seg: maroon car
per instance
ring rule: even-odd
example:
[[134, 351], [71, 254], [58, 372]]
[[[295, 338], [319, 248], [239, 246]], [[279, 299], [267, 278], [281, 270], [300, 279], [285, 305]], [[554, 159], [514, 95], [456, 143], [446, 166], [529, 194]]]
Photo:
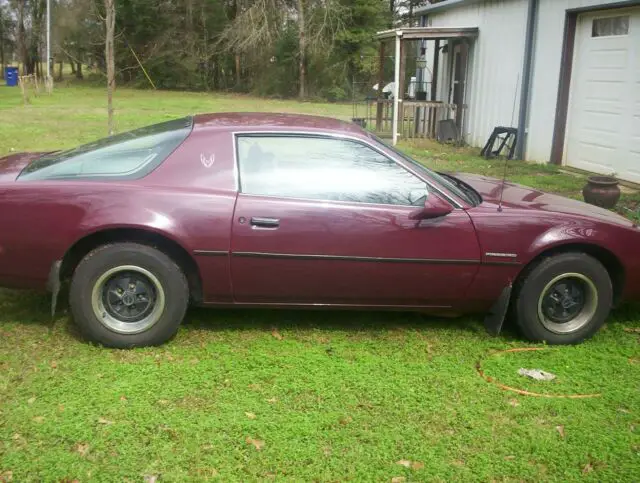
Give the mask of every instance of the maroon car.
[[52, 290], [54, 311], [60, 285], [69, 279], [70, 305], [74, 319], [88, 339], [116, 348], [162, 344], [175, 333], [190, 303], [212, 307], [329, 307], [416, 310], [438, 314], [486, 313], [487, 330], [498, 334], [508, 311], [526, 338], [560, 344], [580, 342], [598, 331], [614, 303], [640, 297], [640, 230], [629, 221], [604, 209], [482, 176], [436, 174], [355, 125], [327, 118], [279, 114], [233, 114], [199, 115], [163, 123], [102, 140], [65, 152], [10, 155], [0, 160], [0, 286]]

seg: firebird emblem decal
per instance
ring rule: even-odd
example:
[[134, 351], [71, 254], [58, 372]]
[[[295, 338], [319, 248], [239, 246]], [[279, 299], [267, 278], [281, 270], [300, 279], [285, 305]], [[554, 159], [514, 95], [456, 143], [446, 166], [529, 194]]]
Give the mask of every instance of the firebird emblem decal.
[[215, 158], [213, 154], [208, 157], [208, 159], [202, 152], [200, 155], [200, 160], [202, 164], [205, 168], [209, 168], [214, 164]]

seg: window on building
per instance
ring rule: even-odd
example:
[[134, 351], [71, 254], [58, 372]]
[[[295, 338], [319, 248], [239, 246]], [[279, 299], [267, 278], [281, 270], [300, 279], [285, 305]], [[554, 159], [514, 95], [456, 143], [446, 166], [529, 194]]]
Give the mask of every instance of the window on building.
[[592, 37], [598, 37], [615, 36], [628, 35], [629, 29], [629, 16], [617, 16], [613, 17], [595, 18], [592, 24]]

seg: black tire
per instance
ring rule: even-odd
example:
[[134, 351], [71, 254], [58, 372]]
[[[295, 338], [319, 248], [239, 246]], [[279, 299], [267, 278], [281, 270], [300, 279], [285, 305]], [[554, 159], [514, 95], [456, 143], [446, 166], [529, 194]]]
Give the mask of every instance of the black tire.
[[[160, 345], [173, 337], [183, 319], [189, 303], [189, 291], [187, 279], [177, 264], [163, 252], [149, 246], [133, 243], [118, 243], [102, 246], [97, 248], [84, 257], [75, 270], [70, 287], [70, 308], [75, 322], [84, 336], [88, 339], [108, 347], [125, 348]], [[116, 287], [117, 292], [122, 292], [118, 285], [112, 285], [115, 278], [129, 285], [126, 295], [141, 297], [143, 301], [139, 305], [145, 306], [146, 317], [137, 322], [139, 327], [135, 332], [131, 332], [133, 325], [122, 320], [123, 316], [113, 310], [122, 310], [122, 303], [118, 301], [112, 304], [108, 295], [116, 291], [109, 291], [108, 287]], [[128, 274], [142, 280], [142, 288], [148, 288], [149, 295], [138, 295], [136, 278], [125, 278]], [[135, 304], [124, 308], [135, 310]], [[98, 316], [98, 312], [102, 314], [102, 318]], [[113, 308], [118, 303], [120, 307]]]
[[[577, 344], [594, 335], [604, 323], [612, 307], [613, 291], [611, 279], [606, 269], [598, 260], [584, 253], [564, 253], [545, 258], [527, 269], [516, 289], [514, 301], [514, 313], [517, 325], [524, 336], [531, 341], [542, 341], [552, 344]], [[568, 281], [579, 290], [576, 299], [571, 299], [566, 303], [571, 304], [571, 300], [583, 300], [583, 304], [574, 305], [583, 309], [571, 308], [567, 310], [581, 310], [571, 319], [557, 323], [552, 315], [571, 315], [561, 303], [565, 301], [557, 295], [562, 292], [553, 289]], [[576, 275], [561, 278], [570, 274]], [[565, 289], [568, 285], [559, 286]], [[581, 290], [584, 296], [579, 297]], [[549, 305], [555, 306], [549, 310]]]

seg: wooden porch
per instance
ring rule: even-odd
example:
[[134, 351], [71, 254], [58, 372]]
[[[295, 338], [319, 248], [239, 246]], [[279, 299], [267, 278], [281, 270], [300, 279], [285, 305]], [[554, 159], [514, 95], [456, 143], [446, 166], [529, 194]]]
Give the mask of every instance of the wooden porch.
[[[470, 40], [478, 36], [479, 28], [406, 27], [379, 32], [376, 37], [380, 41], [378, 89], [377, 98], [367, 100], [366, 112], [370, 115], [375, 111], [375, 119], [371, 119], [368, 124], [375, 127], [375, 133], [390, 135], [395, 145], [399, 137], [408, 138], [429, 138], [438, 139], [442, 133], [442, 121], [446, 121], [450, 133], [463, 127], [466, 108], [464, 101], [466, 83], [464, 79], [457, 82], [457, 92], [454, 88], [450, 96], [439, 95], [438, 83], [441, 66], [441, 52], [450, 45], [462, 44], [466, 46], [464, 57], [456, 56], [455, 62], [464, 62], [459, 70], [466, 77], [467, 52]], [[424, 78], [421, 85], [408, 90], [407, 75], [407, 60], [409, 52], [416, 52], [416, 69], [426, 67], [426, 52], [425, 41], [434, 41], [431, 77], [428, 82]], [[393, 89], [390, 98], [386, 98], [383, 88], [386, 82], [384, 68], [385, 50], [391, 46], [395, 47]], [[429, 94], [423, 86], [430, 84]], [[449, 61], [449, 67], [453, 70], [453, 64]], [[457, 67], [454, 75], [458, 75]], [[418, 67], [420, 62], [425, 65]]]

